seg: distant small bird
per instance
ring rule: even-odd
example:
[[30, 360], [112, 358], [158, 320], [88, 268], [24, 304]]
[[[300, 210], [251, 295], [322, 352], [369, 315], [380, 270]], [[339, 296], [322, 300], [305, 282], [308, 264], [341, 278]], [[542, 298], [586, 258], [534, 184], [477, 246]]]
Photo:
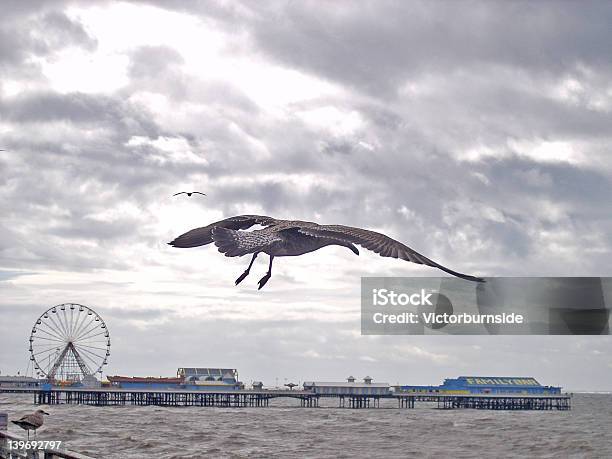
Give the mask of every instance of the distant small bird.
[[193, 194], [200, 194], [206, 196], [206, 195], [207, 194], [196, 191], [192, 191], [194, 192], [180, 192], [173, 195], [174, 196], [176, 196], [182, 194], [188, 194], [186, 195], [191, 196]]
[[[248, 275], [257, 255], [262, 252], [270, 256], [268, 272], [259, 282], [259, 290], [263, 287], [271, 277], [272, 262], [275, 256], [297, 256], [314, 251], [329, 245], [345, 246], [359, 256], [359, 252], [354, 243], [385, 257], [398, 258], [411, 262], [437, 268], [455, 276], [471, 281], [484, 282], [481, 278], [459, 273], [443, 266], [427, 258], [400, 242], [380, 233], [359, 228], [340, 225], [320, 225], [313, 222], [282, 220], [264, 216], [250, 215], [243, 215], [228, 218], [203, 227], [194, 229], [178, 237], [168, 244], [174, 247], [187, 248], [205, 245], [214, 242], [220, 252], [229, 258], [253, 253], [253, 257], [244, 273], [235, 282], [236, 286]], [[256, 224], [267, 227], [261, 230], [247, 231], [238, 231], [247, 229]]]
[[30, 430], [34, 430], [34, 434], [36, 439], [36, 430], [41, 427], [44, 423], [44, 415], [48, 415], [50, 414], [40, 409], [33, 413], [24, 416], [18, 420], [10, 421], [28, 432], [28, 441], [29, 439], [29, 434]]

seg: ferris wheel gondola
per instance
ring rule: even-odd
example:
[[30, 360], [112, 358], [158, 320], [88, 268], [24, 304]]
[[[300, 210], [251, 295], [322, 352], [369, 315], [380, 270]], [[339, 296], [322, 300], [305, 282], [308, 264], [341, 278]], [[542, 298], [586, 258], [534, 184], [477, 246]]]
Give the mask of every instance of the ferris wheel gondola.
[[99, 315], [87, 306], [71, 303], [66, 303], [49, 308], [37, 319], [32, 329], [29, 341], [30, 358], [37, 373], [53, 381], [79, 381], [88, 376], [93, 376], [97, 373], [101, 373], [103, 366], [107, 364], [110, 353], [110, 336], [107, 326]]

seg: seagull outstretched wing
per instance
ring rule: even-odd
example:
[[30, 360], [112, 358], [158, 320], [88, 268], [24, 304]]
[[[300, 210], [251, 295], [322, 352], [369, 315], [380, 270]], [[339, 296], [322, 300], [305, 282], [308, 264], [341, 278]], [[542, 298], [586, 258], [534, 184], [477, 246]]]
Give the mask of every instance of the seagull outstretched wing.
[[480, 282], [485, 282], [482, 278], [464, 274], [454, 271], [431, 260], [402, 243], [383, 234], [376, 232], [359, 228], [341, 225], [307, 225], [299, 229], [299, 232], [309, 236], [324, 238], [346, 243], [350, 243], [359, 245], [384, 257], [396, 258], [419, 264], [437, 268], [455, 276], [468, 280]]
[[206, 194], [202, 192], [196, 191], [188, 192], [182, 191], [184, 192], [179, 192], [172, 195], [175, 196], [182, 194], [186, 194], [189, 196], [191, 196], [193, 194], [199, 194], [205, 196], [206, 196]]

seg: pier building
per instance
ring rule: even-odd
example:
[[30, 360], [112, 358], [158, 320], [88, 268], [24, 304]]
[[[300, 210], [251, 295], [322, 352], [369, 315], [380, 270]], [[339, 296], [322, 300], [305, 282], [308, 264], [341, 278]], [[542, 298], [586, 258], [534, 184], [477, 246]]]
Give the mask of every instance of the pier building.
[[482, 394], [505, 394], [548, 395], [561, 394], [561, 387], [551, 386], [543, 386], [534, 377], [492, 377], [470, 376], [461, 376], [457, 378], [447, 378], [442, 385], [432, 386], [403, 385], [393, 387], [397, 392], [420, 393], [452, 394], [459, 395]]
[[182, 378], [183, 382], [186, 386], [197, 386], [198, 389], [225, 389], [234, 390], [242, 388], [242, 384], [238, 380], [238, 371], [235, 369], [213, 368], [179, 368], [177, 371], [177, 377]]
[[126, 389], [167, 390], [185, 389], [192, 390], [212, 390], [216, 391], [231, 390], [239, 390], [244, 388], [243, 384], [238, 381], [238, 373], [236, 369], [209, 368], [178, 368], [176, 377], [139, 377], [117, 376], [108, 376], [111, 387]]
[[41, 381], [32, 377], [22, 376], [17, 376], [0, 376], [0, 387], [8, 388], [13, 387], [32, 388], [39, 387]]
[[303, 386], [304, 390], [307, 390], [319, 395], [390, 395], [390, 385], [387, 383], [372, 383], [373, 379], [367, 375], [362, 382], [356, 382], [356, 378], [349, 376], [346, 382], [304, 382]]
[[117, 376], [108, 376], [107, 378], [111, 385], [113, 387], [125, 389], [145, 389], [154, 390], [177, 389], [183, 382], [183, 378], [155, 377], [139, 377]]

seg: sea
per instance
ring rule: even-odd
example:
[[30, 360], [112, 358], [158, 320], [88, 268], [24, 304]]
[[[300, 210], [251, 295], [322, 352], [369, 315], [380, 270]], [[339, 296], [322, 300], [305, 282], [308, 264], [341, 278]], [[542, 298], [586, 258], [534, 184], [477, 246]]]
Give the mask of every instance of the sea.
[[[98, 458], [299, 458], [471, 458], [475, 457], [516, 458], [612, 458], [612, 394], [574, 394], [571, 411], [531, 411], [441, 410], [434, 404], [420, 403], [413, 409], [399, 409], [390, 401], [379, 408], [363, 409], [337, 408], [333, 399], [326, 400], [322, 408], [301, 408], [288, 400], [276, 401], [266, 408], [150, 407], [125, 406], [103, 407], [68, 405], [43, 406], [51, 415], [45, 418], [45, 425], [38, 432], [37, 440], [61, 440], [67, 449]], [[33, 404], [32, 395], [0, 394], [0, 412], [9, 413], [9, 419], [15, 419], [41, 407]], [[8, 431], [21, 435], [23, 431], [11, 424]]]

